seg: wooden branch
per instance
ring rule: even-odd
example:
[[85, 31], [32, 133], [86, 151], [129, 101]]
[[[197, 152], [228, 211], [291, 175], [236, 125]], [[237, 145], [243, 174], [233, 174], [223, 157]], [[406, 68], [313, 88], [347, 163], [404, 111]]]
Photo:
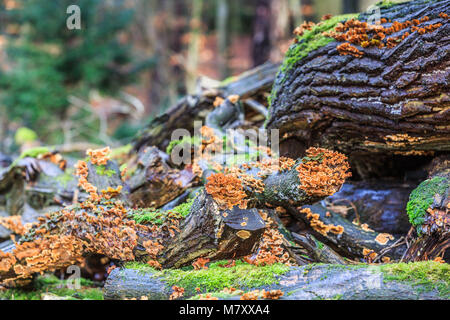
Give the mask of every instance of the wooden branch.
[[[340, 226], [344, 229], [342, 233], [338, 233], [328, 232], [325, 234], [312, 227], [310, 231], [316, 238], [328, 245], [341, 255], [350, 258], [363, 258], [367, 256], [367, 253], [364, 253], [365, 249], [376, 253], [396, 242], [396, 238], [392, 236], [390, 239], [375, 231], [366, 231], [341, 216], [341, 215], [330, 210], [321, 203], [312, 205], [302, 206], [301, 208], [287, 207], [288, 211], [291, 216], [307, 225], [311, 226], [311, 220], [305, 212], [301, 212], [301, 209], [308, 209], [314, 214], [319, 214], [319, 220], [326, 225]], [[394, 249], [386, 255], [392, 259], [400, 259], [406, 247], [402, 246]]]

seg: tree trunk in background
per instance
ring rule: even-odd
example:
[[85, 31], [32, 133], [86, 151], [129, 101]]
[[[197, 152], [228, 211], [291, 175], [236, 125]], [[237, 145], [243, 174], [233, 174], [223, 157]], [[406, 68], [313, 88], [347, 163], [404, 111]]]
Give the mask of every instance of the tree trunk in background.
[[[316, 12], [314, 0], [302, 0], [301, 3], [301, 7], [303, 19], [306, 21], [315, 21], [316, 17]], [[324, 0], [320, 0], [322, 1]]]
[[186, 87], [189, 94], [195, 93], [196, 85], [198, 60], [199, 54], [200, 37], [201, 27], [201, 16], [202, 12], [203, 0], [192, 0], [192, 12], [190, 24], [191, 31], [186, 64]]
[[289, 0], [289, 9], [291, 13], [292, 17], [292, 21], [293, 25], [292, 26], [292, 30], [293, 30], [303, 22], [303, 17], [301, 7], [302, 4], [302, 0]]
[[227, 62], [228, 58], [227, 51], [227, 24], [229, 12], [228, 0], [218, 0], [216, 25], [217, 35], [218, 62], [220, 79], [225, 79], [228, 74]]
[[270, 34], [271, 50], [270, 57], [271, 61], [280, 61], [284, 58], [284, 53], [281, 49], [281, 45], [283, 40], [290, 38], [289, 11], [289, 5], [288, 0], [275, 0], [271, 2], [271, 23]]
[[358, 12], [360, 11], [359, 6], [359, 0], [343, 0], [343, 10], [342, 8], [343, 13], [353, 13]]
[[270, 40], [270, 0], [258, 0], [256, 5], [255, 12], [254, 24], [253, 28], [252, 47], [252, 54], [253, 66], [257, 66], [262, 64], [268, 60], [270, 56], [271, 43]]

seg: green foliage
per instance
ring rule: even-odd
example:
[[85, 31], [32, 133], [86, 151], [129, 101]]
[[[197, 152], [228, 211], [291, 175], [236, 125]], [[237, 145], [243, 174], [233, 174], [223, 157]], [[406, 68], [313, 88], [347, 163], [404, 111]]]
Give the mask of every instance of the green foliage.
[[14, 139], [16, 144], [21, 145], [28, 142], [32, 142], [37, 140], [37, 135], [34, 131], [30, 129], [25, 127], [21, 127], [16, 131]]
[[450, 264], [431, 261], [421, 261], [423, 262], [387, 264], [380, 266], [382, 272], [385, 273], [384, 277], [385, 281], [405, 281], [412, 284], [414, 286], [420, 286], [424, 288], [424, 290], [429, 291], [435, 289], [439, 291], [440, 295], [446, 298], [450, 298]]
[[236, 265], [228, 268], [222, 266], [229, 261], [218, 261], [210, 264], [208, 269], [196, 270], [169, 269], [158, 271], [145, 264], [133, 263], [129, 263], [125, 265], [126, 268], [135, 269], [144, 272], [151, 272], [153, 277], [160, 277], [167, 282], [169, 286], [177, 285], [176, 286], [184, 287], [186, 294], [192, 295], [196, 293], [196, 288], [200, 288], [201, 292], [209, 292], [220, 291], [226, 288], [253, 288], [265, 286], [278, 283], [277, 276], [282, 275], [289, 271], [289, 267], [282, 264], [276, 264], [265, 266], [255, 266], [247, 263], [240, 260], [236, 260]]
[[411, 192], [408, 204], [407, 205], [407, 211], [411, 224], [417, 228], [418, 232], [420, 232], [420, 225], [424, 223], [426, 215], [426, 211], [432, 204], [434, 200], [434, 196], [437, 194], [444, 197], [444, 194], [449, 187], [449, 183], [448, 180], [442, 177], [436, 177], [432, 179], [428, 179], [424, 181], [415, 189]]
[[[69, 16], [66, 12], [67, 7], [74, 2], [70, 0], [17, 0], [17, 9], [8, 11], [10, 22], [20, 26], [19, 33], [8, 39], [7, 56], [13, 67], [6, 71], [0, 71], [0, 108], [4, 108], [10, 120], [22, 120], [32, 129], [36, 130], [42, 136], [50, 130], [47, 124], [51, 121], [57, 121], [65, 117], [69, 104], [68, 99], [69, 95], [86, 96], [91, 89], [109, 93], [114, 93], [133, 79], [119, 75], [116, 70], [130, 61], [129, 48], [118, 41], [117, 36], [131, 22], [132, 12], [118, 4], [111, 5], [101, 0], [79, 0], [75, 3], [81, 8], [81, 30], [69, 30], [66, 26], [66, 20]], [[58, 135], [49, 135], [53, 140], [57, 140]], [[54, 144], [59, 141], [46, 141]], [[85, 113], [79, 117], [85, 119]]]
[[68, 286], [68, 280], [61, 280], [53, 275], [38, 276], [33, 282], [33, 290], [29, 290], [22, 288], [9, 289], [3, 292], [0, 291], [0, 298], [11, 300], [39, 300], [42, 298], [42, 294], [49, 293], [53, 294], [57, 296], [64, 297], [69, 300], [103, 300], [103, 294], [101, 289], [94, 287], [94, 283], [92, 281], [82, 278], [80, 280], [81, 289], [70, 289]]

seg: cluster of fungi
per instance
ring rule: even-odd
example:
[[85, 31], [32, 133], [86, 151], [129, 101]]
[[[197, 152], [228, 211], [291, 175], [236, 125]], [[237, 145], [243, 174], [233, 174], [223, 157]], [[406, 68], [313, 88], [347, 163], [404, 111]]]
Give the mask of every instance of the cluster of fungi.
[[[86, 180], [89, 174], [87, 162], [79, 161], [76, 166], [79, 184], [90, 196], [86, 201], [73, 206], [66, 207], [60, 211], [51, 213], [39, 218], [38, 222], [22, 226], [19, 216], [10, 217], [1, 219], [1, 223], [21, 236], [12, 252], [5, 253], [0, 251], [0, 272], [8, 272], [13, 271], [14, 276], [4, 281], [8, 284], [17, 284], [26, 283], [33, 274], [63, 268], [69, 265], [82, 263], [87, 253], [98, 254], [122, 261], [131, 261], [136, 259], [134, 251], [138, 244], [139, 233], [151, 234], [155, 240], [148, 240], [142, 244], [148, 255], [149, 259], [148, 263], [154, 267], [161, 267], [155, 258], [162, 247], [156, 240], [165, 236], [173, 237], [178, 230], [179, 217], [175, 215], [167, 217], [164, 224], [160, 226], [140, 224], [131, 219], [128, 210], [120, 200], [114, 198], [120, 194], [122, 187], [104, 189], [99, 195], [96, 188]], [[92, 164], [99, 165], [106, 165], [109, 160], [109, 148], [87, 152]]]
[[[429, 16], [424, 16], [419, 19], [408, 20], [403, 22], [389, 20], [385, 18], [381, 18], [379, 23], [371, 24], [353, 18], [348, 20], [343, 23], [338, 23], [332, 31], [327, 31], [322, 33], [323, 36], [332, 38], [342, 43], [337, 46], [338, 52], [342, 55], [351, 55], [360, 58], [364, 55], [364, 52], [358, 49], [356, 45], [362, 48], [372, 47], [383, 48], [393, 48], [416, 32], [419, 34], [431, 33], [442, 26], [442, 22], [431, 23]], [[311, 22], [305, 22], [294, 30], [294, 35], [302, 36], [305, 30], [310, 30], [316, 25]], [[442, 11], [438, 16], [445, 21], [450, 17]], [[323, 16], [323, 20], [331, 19], [331, 15]], [[299, 41], [296, 37], [295, 41]]]

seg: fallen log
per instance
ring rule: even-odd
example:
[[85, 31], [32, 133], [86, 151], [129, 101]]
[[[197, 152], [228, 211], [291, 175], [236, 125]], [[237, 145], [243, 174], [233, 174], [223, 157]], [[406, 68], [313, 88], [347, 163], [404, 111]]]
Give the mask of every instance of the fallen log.
[[[207, 270], [179, 271], [176, 276], [169, 270], [165, 273], [160, 272], [138, 265], [122, 268], [117, 268], [112, 271], [104, 286], [104, 299], [116, 299], [133, 298], [138, 299], [145, 297], [152, 300], [169, 299], [174, 290], [172, 286], [176, 285], [185, 289], [184, 294], [180, 299], [200, 299], [207, 297], [238, 300], [247, 292], [253, 292], [262, 299], [262, 290], [279, 290], [283, 293], [279, 300], [321, 300], [325, 299], [340, 300], [442, 300], [450, 298], [448, 288], [449, 284], [445, 274], [448, 270], [448, 265], [429, 262], [408, 264], [369, 265], [345, 266], [332, 264], [298, 267], [292, 267], [279, 270], [274, 276], [267, 279], [255, 279], [256, 275], [261, 276], [256, 267], [250, 268], [244, 265], [228, 268], [214, 266]], [[245, 279], [235, 279], [227, 276], [227, 282], [211, 281], [224, 275], [241, 274], [244, 269], [247, 276], [242, 275]], [[418, 271], [423, 271], [427, 274], [432, 275], [440, 274], [439, 278], [427, 277], [421, 278]], [[262, 281], [266, 284], [251, 287], [247, 284], [256, 284]], [[230, 292], [230, 286], [236, 290]], [[194, 288], [200, 289], [200, 294]]]
[[[394, 245], [400, 239], [389, 234], [376, 232], [367, 227], [356, 225], [343, 217], [338, 213], [334, 212], [326, 207], [323, 203], [317, 203], [313, 205], [308, 205], [297, 208], [292, 206], [287, 208], [290, 215], [309, 226], [310, 226], [310, 232], [318, 239], [328, 245], [342, 256], [352, 259], [364, 259], [369, 262], [376, 258], [377, 253], [384, 249]], [[394, 247], [386, 256], [394, 260], [400, 259], [405, 250], [405, 245]], [[335, 229], [339, 228], [340, 230], [333, 232], [333, 228]]]
[[[450, 25], [446, 16], [441, 14], [449, 11], [449, 3], [445, 0], [428, 1], [417, 0], [380, 7], [382, 21], [377, 30], [386, 36], [383, 41], [373, 39], [379, 46], [358, 42], [357, 38], [349, 40], [353, 26], [343, 23], [351, 17], [335, 17], [303, 31], [289, 50], [275, 81], [271, 96], [270, 115], [266, 128], [280, 129], [281, 149], [289, 150], [292, 157], [298, 157], [309, 146], [317, 145], [327, 148], [335, 148], [348, 156], [351, 166], [362, 178], [384, 176], [388, 174], [398, 175], [399, 163], [404, 165], [437, 154], [450, 151], [450, 134], [448, 120], [450, 115], [449, 82]], [[370, 19], [370, 13], [351, 16], [364, 23]], [[341, 50], [343, 44], [354, 48], [358, 55]], [[373, 34], [371, 27], [363, 24], [370, 41]], [[394, 32], [390, 29], [395, 23]]]

